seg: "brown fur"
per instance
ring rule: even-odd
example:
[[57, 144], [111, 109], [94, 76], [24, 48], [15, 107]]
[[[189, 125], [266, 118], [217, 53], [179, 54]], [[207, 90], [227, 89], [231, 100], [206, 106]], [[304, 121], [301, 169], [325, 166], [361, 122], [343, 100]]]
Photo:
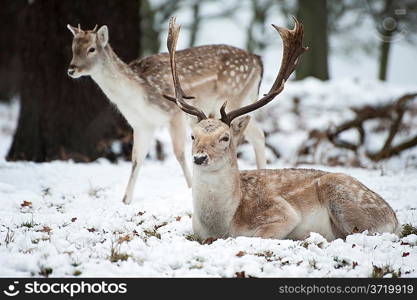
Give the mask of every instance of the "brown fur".
[[[258, 56], [228, 45], [207, 45], [177, 51], [177, 65], [179, 77], [184, 83], [184, 90], [187, 94], [196, 96], [196, 103], [209, 100], [213, 102], [217, 98], [207, 99], [200, 99], [206, 95], [212, 94], [229, 103], [228, 109], [233, 109], [242, 105], [241, 101], [245, 98], [242, 93], [247, 86], [259, 86], [263, 71], [262, 62]], [[170, 95], [174, 93], [168, 53], [157, 54], [134, 60], [127, 65], [119, 59], [109, 44], [102, 49], [97, 47], [96, 51], [105, 51], [112, 61], [117, 63], [118, 69], [134, 80], [138, 80], [145, 90], [147, 95], [147, 100], [150, 104], [155, 105], [164, 111], [169, 112], [178, 111], [177, 107], [163, 98], [163, 94]], [[96, 38], [94, 31], [81, 31], [73, 39], [73, 64], [82, 72], [96, 62], [84, 58], [88, 48], [93, 44]]]
[[[229, 100], [241, 94], [243, 90], [247, 85], [251, 86], [250, 81], [255, 80], [260, 83], [262, 71], [262, 64], [260, 58], [254, 54], [250, 54], [240, 49], [225, 45], [207, 45], [181, 50], [176, 52], [177, 60], [177, 67], [180, 80], [184, 82], [183, 87], [187, 95], [198, 96], [202, 94], [206, 94], [210, 91], [214, 94], [218, 95], [223, 101], [228, 100], [231, 106], [238, 106], [242, 105]], [[156, 103], [164, 108], [167, 101], [161, 101], [161, 94], [173, 95], [174, 93], [168, 52], [160, 54], [153, 55], [140, 59], [134, 61], [129, 64], [130, 68], [144, 80], [149, 97], [149, 101]], [[246, 70], [252, 70], [253, 75], [249, 76], [251, 73]], [[234, 72], [234, 77], [231, 76], [231, 72]], [[201, 92], [202, 89], [207, 92]], [[243, 100], [242, 96], [239, 100]]]
[[259, 172], [253, 171], [241, 171], [240, 176], [242, 193], [242, 197], [235, 219], [237, 224], [247, 226], [252, 229], [260, 225], [269, 223], [271, 218], [276, 216], [270, 212], [272, 208], [277, 209], [274, 199], [277, 196], [284, 198], [293, 205], [300, 209], [300, 205], [308, 204], [298, 198], [299, 194], [293, 192], [301, 186], [306, 186], [308, 191], [310, 187], [310, 181], [323, 175], [325, 172], [316, 170], [296, 169], [284, 169], [280, 170], [259, 170]]
[[[245, 228], [245, 230], [253, 230], [260, 226], [274, 222], [286, 222], [281, 201], [273, 201], [278, 197], [284, 200], [300, 213], [301, 217], [317, 206], [327, 207], [332, 223], [334, 236], [344, 238], [346, 235], [367, 230], [371, 233], [377, 232], [387, 224], [387, 219], [392, 221], [392, 231], [398, 227], [398, 222], [392, 209], [381, 197], [350, 176], [342, 174], [334, 174], [316, 170], [295, 169], [243, 171], [240, 174], [241, 181], [242, 197], [234, 218], [236, 228]], [[284, 219], [276, 218], [280, 216]]]
[[[219, 120], [211, 119], [201, 121], [194, 129], [193, 155], [208, 155], [208, 163], [204, 166], [194, 166], [193, 195], [196, 209], [193, 216], [193, 225], [195, 232], [205, 238], [211, 237], [215, 238], [233, 236], [257, 236], [267, 238], [279, 238], [304, 239], [313, 231], [321, 234], [329, 240], [344, 238], [349, 234], [367, 230], [371, 233], [382, 232], [397, 232], [399, 227], [395, 213], [384, 199], [355, 179], [345, 174], [332, 173], [311, 169], [289, 169], [238, 171], [234, 139], [239, 139], [249, 121], [247, 116], [234, 121], [230, 128]], [[231, 137], [228, 143], [218, 140], [226, 134]]]

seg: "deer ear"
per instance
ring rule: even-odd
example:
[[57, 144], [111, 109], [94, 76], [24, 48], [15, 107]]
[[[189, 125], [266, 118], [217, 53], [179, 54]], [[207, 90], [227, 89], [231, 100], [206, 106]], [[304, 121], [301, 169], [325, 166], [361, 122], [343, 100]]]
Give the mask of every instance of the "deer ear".
[[109, 37], [108, 31], [108, 27], [105, 25], [104, 25], [100, 27], [97, 32], [97, 37], [99, 42], [102, 47], [105, 47], [107, 45]]
[[247, 115], [234, 119], [236, 120], [233, 120], [230, 126], [232, 131], [233, 136], [237, 136], [242, 135], [244, 131], [248, 125], [249, 122], [251, 117], [248, 115]]
[[74, 27], [69, 24], [67, 24], [67, 28], [71, 31], [74, 36], [75, 36], [78, 31], [78, 28]]

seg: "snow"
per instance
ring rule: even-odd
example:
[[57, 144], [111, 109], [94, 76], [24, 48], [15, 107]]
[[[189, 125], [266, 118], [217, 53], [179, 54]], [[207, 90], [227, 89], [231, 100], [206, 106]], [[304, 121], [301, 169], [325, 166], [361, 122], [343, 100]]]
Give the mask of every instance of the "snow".
[[[163, 162], [147, 160], [140, 173], [134, 201], [131, 205], [123, 205], [121, 200], [130, 171], [130, 163], [121, 161], [116, 164], [103, 160], [87, 164], [57, 161], [49, 163], [11, 162], [0, 159], [0, 276], [37, 276], [125, 277], [129, 276], [180, 277], [232, 277], [238, 274], [260, 277], [364, 277], [375, 276], [374, 270], [381, 270], [384, 276], [417, 277], [417, 236], [413, 234], [403, 237], [387, 233], [369, 236], [365, 233], [354, 234], [343, 240], [327, 241], [317, 233], [312, 233], [305, 241], [279, 240], [241, 237], [215, 241], [211, 244], [202, 244], [193, 236], [191, 223], [192, 209], [191, 191], [187, 188], [179, 166], [173, 157], [166, 130], [160, 130], [156, 136], [164, 143], [168, 159]], [[339, 121], [351, 117], [348, 107], [355, 104], [372, 104], [381, 99], [390, 99], [409, 91], [409, 87], [390, 86], [385, 84], [343, 81], [319, 82], [309, 78], [301, 82], [291, 82], [281, 100], [271, 105], [262, 123], [265, 128], [280, 127], [281, 131], [268, 137], [269, 142], [278, 144], [283, 157], [270, 163], [269, 168], [291, 167], [290, 158], [295, 155], [294, 149], [306, 138], [307, 133], [294, 124], [300, 121], [291, 112], [291, 97], [298, 96], [304, 100], [299, 104], [305, 128], [323, 128], [332, 120]], [[333, 167], [321, 165], [306, 166], [334, 172], [343, 172], [355, 177], [386, 199], [396, 212], [401, 223], [417, 226], [417, 167], [406, 162], [408, 156], [399, 156], [380, 166], [367, 168]], [[16, 126], [18, 104], [15, 100], [11, 105], [0, 105], [1, 123], [1, 153], [4, 157], [11, 143], [13, 130]], [[241, 169], [254, 168], [254, 156], [248, 144], [238, 148], [243, 155], [239, 162]], [[188, 158], [191, 147], [187, 144]], [[316, 112], [321, 118], [314, 118]], [[339, 150], [332, 149], [339, 156]]]
[[[167, 160], [163, 162], [147, 160], [140, 173], [134, 200], [131, 205], [124, 205], [121, 201], [130, 171], [131, 163], [122, 161], [115, 164], [102, 160], [87, 164], [57, 161], [49, 163], [5, 162], [4, 157], [12, 140], [12, 134], [16, 126], [19, 104], [15, 101], [0, 106], [1, 121], [0, 198], [0, 276], [17, 277], [31, 276], [132, 277], [231, 277], [240, 275], [261, 277], [375, 277], [374, 270], [382, 270], [382, 276], [417, 277], [417, 235], [401, 237], [387, 233], [370, 236], [360, 233], [329, 242], [315, 232], [304, 241], [278, 240], [241, 237], [215, 241], [210, 244], [202, 244], [193, 236], [191, 223], [192, 209], [191, 190], [187, 188], [179, 166], [173, 156], [166, 130], [159, 131], [157, 137], [165, 146]], [[268, 131], [275, 127], [280, 129], [268, 137], [268, 143], [277, 144], [282, 156], [279, 160], [270, 158], [269, 168], [292, 167], [291, 158], [295, 156], [297, 147], [306, 139], [308, 130], [325, 128], [331, 122], [337, 123], [352, 117], [349, 107], [355, 105], [374, 104], [384, 100], [389, 101], [412, 89], [407, 86], [395, 86], [381, 83], [343, 80], [322, 83], [312, 78], [299, 82], [289, 82], [281, 99], [270, 105], [267, 114], [259, 113], [258, 117], [263, 117], [262, 126]], [[411, 150], [409, 154], [394, 158], [383, 164], [367, 168], [333, 167], [322, 165], [305, 165], [305, 167], [346, 173], [356, 178], [386, 199], [396, 212], [401, 223], [417, 226], [417, 166], [406, 161], [417, 150]], [[239, 148], [241, 169], [256, 168], [251, 146], [246, 144]], [[291, 98], [298, 96], [302, 99], [299, 106], [301, 118], [294, 115]], [[341, 151], [333, 148], [334, 155], [340, 155]], [[189, 158], [190, 147], [188, 143], [186, 152]], [[352, 139], [356, 139], [354, 134], [346, 133]]]
[[[2, 209], [0, 213], [0, 276], [40, 276], [43, 270], [50, 268], [52, 272], [49, 276], [80, 276], [93, 277], [158, 276], [193, 277], [198, 276], [231, 277], [242, 270], [248, 276], [266, 277], [271, 276], [366, 277], [371, 275], [374, 266], [382, 267], [388, 266], [395, 272], [401, 271], [401, 276], [417, 276], [417, 237], [412, 235], [402, 238], [386, 233], [374, 236], [363, 234], [354, 234], [343, 240], [328, 242], [316, 232], [304, 241], [274, 240], [241, 237], [215, 241], [208, 246], [192, 240], [192, 229], [191, 225], [192, 205], [191, 191], [187, 188], [176, 161], [172, 157], [163, 163], [147, 161], [141, 173], [134, 203], [128, 206], [121, 203], [121, 199], [130, 170], [129, 162], [113, 164], [103, 160], [88, 164], [79, 164], [68, 162], [57, 162], [37, 164], [28, 162], [1, 162], [0, 167], [0, 200]], [[389, 173], [382, 176], [378, 170], [316, 167], [322, 169], [350, 174], [381, 194], [394, 208], [401, 222], [417, 225], [416, 196], [417, 170], [408, 170], [398, 173]], [[115, 262], [110, 261], [111, 248], [128, 255], [127, 260]], [[6, 243], [6, 235], [12, 235], [12, 241]], [[29, 206], [22, 206], [25, 201], [31, 202]]]

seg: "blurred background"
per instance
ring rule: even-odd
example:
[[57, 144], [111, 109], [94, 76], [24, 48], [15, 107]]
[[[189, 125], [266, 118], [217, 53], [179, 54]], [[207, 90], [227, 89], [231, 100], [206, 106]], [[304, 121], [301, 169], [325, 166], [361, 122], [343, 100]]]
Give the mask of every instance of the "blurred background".
[[[311, 48], [304, 55], [295, 75], [280, 98], [255, 114], [267, 136], [268, 161], [293, 165], [308, 164], [341, 165], [384, 169], [388, 164], [400, 168], [417, 168], [417, 74], [417, 0], [343, 0], [339, 1], [313, 0], [286, 1], [282, 0], [131, 0], [127, 1], [105, 0], [2, 0], [0, 15], [2, 24], [0, 32], [0, 156], [10, 161], [24, 160], [38, 162], [57, 160], [73, 160], [77, 162], [89, 162], [103, 157], [115, 162], [119, 159], [130, 159], [131, 143], [131, 129], [90, 78], [72, 79], [65, 74], [71, 58], [72, 35], [65, 24], [80, 25], [84, 29], [92, 29], [95, 24], [109, 26], [110, 44], [123, 61], [129, 62], [133, 59], [166, 51], [166, 34], [169, 18], [174, 15], [182, 26], [178, 50], [199, 45], [225, 43], [252, 51], [263, 58], [265, 73], [260, 93], [268, 90], [279, 67], [282, 43], [270, 25], [292, 26], [291, 16], [296, 16], [305, 26], [305, 44]], [[171, 156], [171, 146], [165, 130], [160, 130], [149, 159], [163, 160]], [[239, 148], [239, 156], [251, 164], [254, 160], [250, 147], [244, 145]]]

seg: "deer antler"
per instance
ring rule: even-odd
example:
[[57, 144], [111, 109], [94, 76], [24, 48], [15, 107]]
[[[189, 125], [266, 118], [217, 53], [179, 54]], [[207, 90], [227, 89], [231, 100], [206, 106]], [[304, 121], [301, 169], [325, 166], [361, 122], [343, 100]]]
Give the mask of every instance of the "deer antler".
[[162, 95], [167, 99], [176, 103], [179, 108], [185, 112], [192, 115], [197, 116], [199, 122], [200, 121], [207, 118], [205, 114], [199, 109], [185, 102], [184, 99], [192, 99], [193, 97], [187, 97], [181, 87], [178, 77], [176, 66], [175, 54], [177, 41], [179, 36], [180, 26], [177, 26], [175, 22], [176, 21], [175, 17], [171, 17], [169, 24], [169, 29], [167, 43], [168, 51], [170, 56], [170, 60], [171, 70], [174, 86], [175, 92], [175, 98], [171, 97], [172, 96]]
[[274, 83], [269, 92], [260, 99], [253, 103], [243, 107], [239, 108], [228, 113], [225, 112], [226, 102], [221, 108], [221, 120], [230, 126], [232, 120], [242, 115], [253, 111], [265, 105], [274, 99], [277, 95], [281, 93], [284, 88], [285, 83], [298, 64], [299, 58], [309, 47], [302, 47], [303, 31], [302, 26], [297, 19], [293, 17], [295, 24], [294, 29], [290, 30], [285, 28], [279, 27], [273, 24], [272, 25], [280, 35], [283, 41], [283, 53], [280, 70]]

